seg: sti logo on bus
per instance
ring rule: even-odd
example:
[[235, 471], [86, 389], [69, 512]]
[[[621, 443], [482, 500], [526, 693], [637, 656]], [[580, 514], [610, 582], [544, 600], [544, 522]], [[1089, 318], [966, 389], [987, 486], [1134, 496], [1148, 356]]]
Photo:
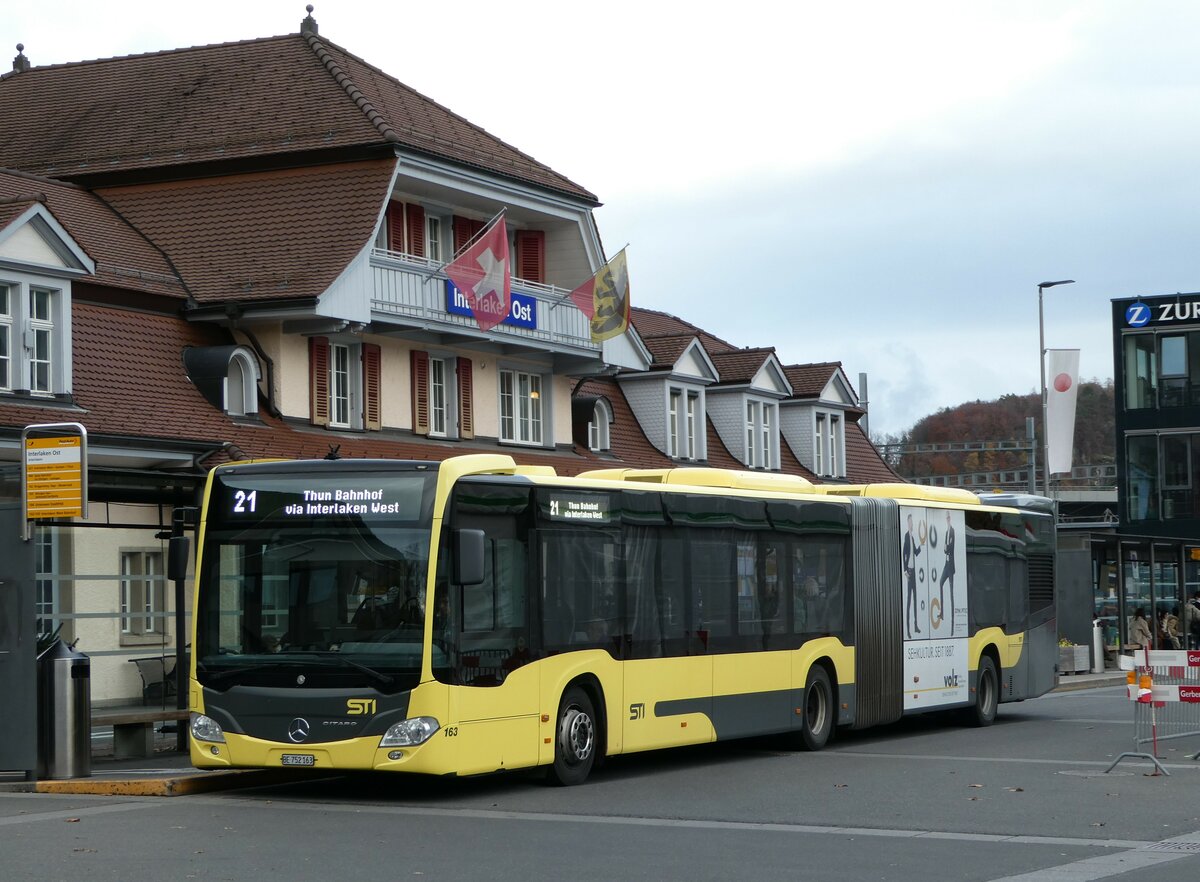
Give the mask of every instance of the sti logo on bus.
[[377, 705], [376, 699], [347, 699], [347, 715], [365, 715], [369, 714], [373, 715], [376, 711]]
[[645, 704], [640, 702], [630, 704], [629, 709], [630, 714], [628, 718], [632, 721], [645, 718]]

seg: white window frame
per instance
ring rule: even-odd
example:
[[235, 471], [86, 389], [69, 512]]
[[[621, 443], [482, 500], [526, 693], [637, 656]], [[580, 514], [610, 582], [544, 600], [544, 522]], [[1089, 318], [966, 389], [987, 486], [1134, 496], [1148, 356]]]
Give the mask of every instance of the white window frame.
[[815, 417], [814, 444], [814, 473], [820, 476], [825, 476], [824, 454], [826, 426], [826, 414], [822, 413], [817, 413]]
[[776, 405], [764, 402], [761, 407], [760, 441], [761, 445], [760, 450], [762, 457], [763, 467], [769, 469], [775, 467], [775, 459], [774, 452], [775, 448], [774, 433], [774, 427], [776, 423], [774, 416]]
[[831, 414], [829, 420], [830, 433], [829, 442], [829, 476], [834, 477], [842, 477], [844, 473], [841, 468], [842, 422], [839, 414]]
[[230, 358], [224, 385], [224, 411], [233, 416], [256, 415], [258, 408], [258, 386], [259, 374], [257, 360], [246, 351], [239, 348], [233, 352]]
[[544, 391], [548, 386], [542, 374], [515, 369], [500, 369], [498, 381], [500, 404], [500, 442], [543, 447], [545, 418]]
[[430, 214], [426, 207], [425, 226], [425, 245], [426, 259], [431, 262], [438, 262], [442, 261], [443, 245], [443, 232], [445, 227], [440, 216]]
[[694, 461], [698, 459], [699, 443], [698, 426], [699, 394], [692, 392], [687, 395], [686, 408], [687, 450], [687, 458]]
[[13, 297], [16, 292], [16, 286], [5, 284], [0, 284], [0, 330], [0, 389], [9, 391], [13, 388], [12, 381], [14, 376], [13, 329]]
[[611, 447], [611, 434], [610, 429], [612, 418], [608, 403], [602, 399], [598, 399], [595, 404], [591, 420], [588, 425], [588, 441], [589, 449], [594, 452], [608, 451]]
[[163, 553], [161, 549], [121, 549], [119, 553], [119, 585], [120, 630], [123, 637], [150, 634], [160, 635], [165, 633], [166, 613], [166, 584], [163, 566]]
[[667, 455], [675, 459], [679, 456], [680, 418], [680, 410], [683, 399], [681, 390], [671, 389], [669, 394], [667, 436]]
[[54, 390], [54, 306], [55, 292], [49, 288], [31, 285], [28, 289], [28, 337], [26, 341], [29, 368], [28, 387], [33, 395], [52, 395]]
[[429, 437], [447, 437], [448, 407], [447, 359], [430, 356], [428, 362]]
[[757, 437], [760, 424], [760, 402], [749, 399], [746, 403], [745, 439], [746, 443], [746, 464], [748, 468], [762, 467], [762, 463], [757, 461], [756, 453], [757, 449]]
[[[361, 344], [344, 342], [330, 339], [329, 344], [328, 371], [329, 414], [329, 426], [334, 428], [353, 429], [362, 428], [362, 357]], [[344, 356], [345, 362], [344, 371], [338, 360]], [[344, 405], [345, 415], [339, 413], [339, 405]]]

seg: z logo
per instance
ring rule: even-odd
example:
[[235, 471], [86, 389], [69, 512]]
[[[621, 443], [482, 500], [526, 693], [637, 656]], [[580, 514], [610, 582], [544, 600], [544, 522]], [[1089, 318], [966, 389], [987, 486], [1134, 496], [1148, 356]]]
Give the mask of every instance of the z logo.
[[631, 703], [629, 709], [629, 720], [633, 721], [645, 718], [645, 708], [644, 703]]

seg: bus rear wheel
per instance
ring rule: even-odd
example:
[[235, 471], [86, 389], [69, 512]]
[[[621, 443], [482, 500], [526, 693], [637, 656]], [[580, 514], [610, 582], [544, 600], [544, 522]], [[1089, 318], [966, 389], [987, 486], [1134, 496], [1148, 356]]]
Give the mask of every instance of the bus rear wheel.
[[802, 721], [800, 732], [800, 745], [804, 750], [814, 751], [822, 749], [827, 743], [831, 735], [833, 724], [833, 700], [831, 683], [828, 674], [824, 668], [816, 664], [810, 671], [803, 696]]
[[990, 656], [982, 655], [977, 675], [975, 703], [968, 711], [968, 719], [971, 724], [978, 727], [990, 726], [996, 719], [999, 700], [999, 679], [995, 664]]
[[586, 780], [595, 762], [598, 739], [595, 714], [592, 702], [587, 693], [579, 687], [572, 687], [565, 691], [560, 703], [556, 728], [554, 761], [548, 772], [547, 779], [549, 783], [565, 786], [577, 785]]

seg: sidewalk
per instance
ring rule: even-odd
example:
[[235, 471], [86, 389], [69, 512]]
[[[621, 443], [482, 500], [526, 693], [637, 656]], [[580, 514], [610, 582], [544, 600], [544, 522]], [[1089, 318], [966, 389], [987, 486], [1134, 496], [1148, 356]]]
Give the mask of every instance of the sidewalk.
[[[93, 752], [91, 777], [26, 783], [21, 776], [0, 772], [0, 791], [137, 796], [177, 796], [221, 790], [265, 785], [294, 777], [294, 771], [278, 769], [248, 770], [198, 770], [191, 765], [190, 756], [172, 749], [175, 735], [160, 735], [156, 752], [150, 757], [115, 760], [106, 744], [97, 745]], [[1125, 685], [1126, 673], [1119, 671], [1107, 671], [1099, 674], [1084, 673], [1059, 676], [1055, 692]]]

